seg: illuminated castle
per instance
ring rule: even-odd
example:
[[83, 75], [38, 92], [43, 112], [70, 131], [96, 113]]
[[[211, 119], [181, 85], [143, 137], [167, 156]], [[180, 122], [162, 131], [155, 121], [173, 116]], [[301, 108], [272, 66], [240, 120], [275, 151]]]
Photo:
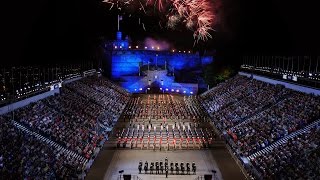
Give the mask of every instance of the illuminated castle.
[[182, 83], [175, 82], [175, 77], [179, 72], [186, 71], [202, 71], [203, 66], [212, 62], [214, 57], [210, 56], [200, 56], [199, 53], [193, 53], [189, 51], [177, 51], [173, 50], [169, 51], [165, 51], [161, 50], [161, 47], [149, 47], [145, 46], [141, 47], [137, 46], [131, 47], [129, 44], [128, 38], [123, 39], [120, 30], [116, 34], [116, 40], [105, 42], [104, 46], [105, 48], [105, 53], [107, 61], [107, 67], [106, 72], [110, 72], [109, 76], [114, 80], [119, 81], [123, 87], [127, 89], [131, 92], [136, 92], [148, 90], [152, 88], [157, 88], [161, 91], [169, 91], [183, 93], [190, 93], [195, 94], [198, 90], [198, 83], [192, 80]]

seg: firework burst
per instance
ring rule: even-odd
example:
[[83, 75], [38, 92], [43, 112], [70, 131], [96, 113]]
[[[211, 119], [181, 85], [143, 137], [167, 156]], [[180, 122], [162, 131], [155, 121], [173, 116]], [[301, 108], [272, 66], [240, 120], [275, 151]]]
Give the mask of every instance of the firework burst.
[[167, 27], [171, 29], [175, 29], [175, 28], [180, 21], [180, 16], [178, 15], [171, 15], [168, 19], [167, 23]]
[[106, 3], [111, 5], [109, 10], [111, 10], [113, 8], [118, 8], [116, 9], [120, 10], [125, 7], [131, 4], [134, 0], [103, 0], [102, 2]]
[[212, 37], [213, 27], [215, 23], [214, 3], [210, 0], [104, 0], [103, 2], [110, 4], [110, 9], [114, 8], [118, 8], [119, 10], [127, 8], [127, 7], [139, 9], [146, 13], [146, 9], [150, 7], [154, 7], [160, 12], [164, 14], [169, 14], [166, 21], [167, 28], [171, 29], [175, 29], [179, 23], [183, 23], [187, 29], [194, 31], [194, 35], [195, 42], [202, 41], [206, 41]]

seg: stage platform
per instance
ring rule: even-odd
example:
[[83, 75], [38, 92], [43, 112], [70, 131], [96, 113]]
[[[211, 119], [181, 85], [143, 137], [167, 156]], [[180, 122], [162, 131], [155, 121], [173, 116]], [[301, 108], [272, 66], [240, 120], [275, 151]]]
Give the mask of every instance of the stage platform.
[[116, 180], [119, 176], [119, 171], [124, 170], [124, 174], [138, 175], [142, 180], [165, 179], [166, 175], [164, 174], [156, 175], [145, 174], [142, 170], [143, 174], [139, 174], [138, 167], [140, 159], [144, 164], [147, 159], [148, 163], [162, 160], [164, 163], [166, 156], [168, 159], [169, 165], [172, 161], [173, 163], [177, 162], [180, 164], [181, 162], [185, 163], [189, 162], [190, 163], [195, 162], [197, 167], [197, 171], [195, 175], [191, 172], [191, 175], [171, 175], [171, 172], [169, 170], [168, 178], [173, 179], [178, 179], [193, 180], [200, 175], [208, 174], [212, 174], [212, 170], [216, 170], [218, 179], [222, 179], [221, 174], [216, 162], [213, 157], [210, 150], [203, 150], [193, 151], [183, 150], [179, 151], [157, 152], [150, 151], [130, 150], [124, 150], [115, 152], [111, 163], [104, 177], [104, 180]]

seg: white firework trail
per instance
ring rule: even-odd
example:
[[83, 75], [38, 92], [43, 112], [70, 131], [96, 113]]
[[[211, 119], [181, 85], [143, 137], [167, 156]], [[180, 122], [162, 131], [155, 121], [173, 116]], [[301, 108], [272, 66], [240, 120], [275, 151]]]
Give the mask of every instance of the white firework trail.
[[[202, 41], [206, 41], [212, 38], [211, 34], [214, 30], [213, 27], [215, 23], [215, 15], [213, 11], [213, 7], [214, 3], [210, 0], [104, 0], [103, 2], [110, 4], [110, 10], [115, 7], [119, 10], [129, 8], [136, 8], [143, 11], [146, 15], [147, 13], [146, 8], [151, 6], [158, 9], [159, 12], [165, 14], [171, 14], [167, 16], [167, 27], [170, 29], [175, 29], [180, 22], [184, 23], [185, 27], [190, 30], [194, 31], [193, 35], [196, 42]], [[162, 27], [160, 21], [158, 26]], [[165, 10], [168, 6], [169, 10], [167, 11]], [[142, 22], [144, 30], [146, 30], [144, 25]], [[140, 19], [139, 22], [140, 25]]]

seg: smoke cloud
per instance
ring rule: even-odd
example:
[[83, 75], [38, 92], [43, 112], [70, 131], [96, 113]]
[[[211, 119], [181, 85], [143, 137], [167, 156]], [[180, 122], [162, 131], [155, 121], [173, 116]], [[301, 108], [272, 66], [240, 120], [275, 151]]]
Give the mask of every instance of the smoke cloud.
[[148, 48], [153, 47], [154, 47], [156, 50], [158, 46], [159, 47], [161, 51], [162, 50], [170, 50], [171, 46], [172, 48], [171, 44], [164, 40], [157, 40], [149, 37], [144, 40], [144, 45], [148, 47]]

